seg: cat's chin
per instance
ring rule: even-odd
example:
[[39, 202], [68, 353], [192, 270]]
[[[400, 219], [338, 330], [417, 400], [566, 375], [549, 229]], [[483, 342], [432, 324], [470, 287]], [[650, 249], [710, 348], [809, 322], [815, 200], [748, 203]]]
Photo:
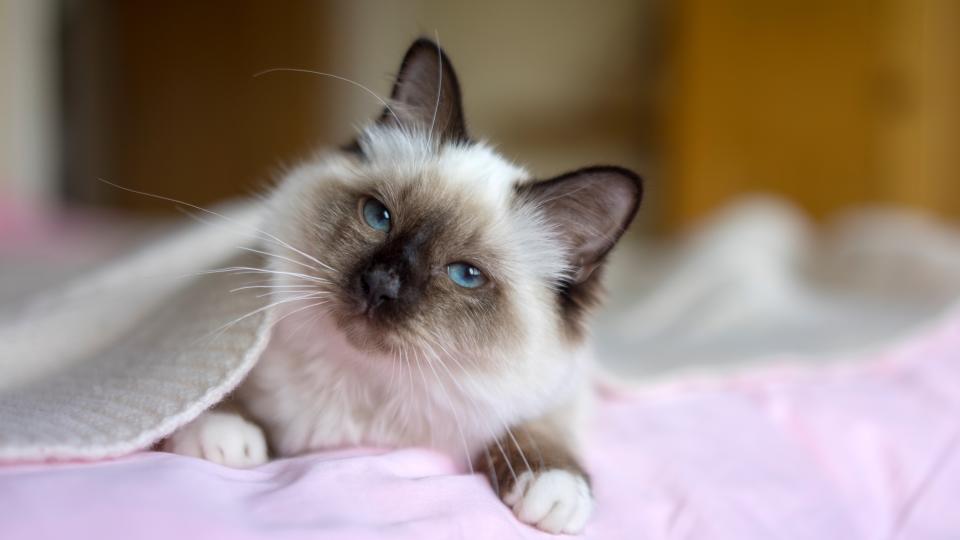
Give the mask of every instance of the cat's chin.
[[351, 313], [335, 317], [336, 326], [341, 330], [349, 345], [361, 352], [379, 356], [392, 354], [405, 347], [394, 331], [372, 321], [364, 313]]

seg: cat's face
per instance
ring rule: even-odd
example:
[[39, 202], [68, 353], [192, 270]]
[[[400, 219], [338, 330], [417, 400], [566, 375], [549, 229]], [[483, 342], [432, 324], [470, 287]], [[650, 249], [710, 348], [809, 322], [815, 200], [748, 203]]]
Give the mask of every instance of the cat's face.
[[[478, 147], [430, 148], [426, 141], [382, 129], [377, 140], [363, 140], [364, 158], [342, 157], [344, 168], [320, 181], [309, 182], [305, 199], [313, 202], [303, 209], [298, 227], [309, 245], [322, 246], [323, 261], [335, 270], [322, 269], [314, 274], [329, 282], [331, 295], [325, 307], [356, 348], [385, 352], [432, 339], [442, 346], [478, 346], [520, 339], [523, 326], [516, 320], [524, 314], [513, 299], [536, 296], [543, 285], [557, 279], [564, 269], [563, 259], [553, 250], [534, 244], [541, 239], [529, 211], [513, 208], [512, 183], [527, 174]], [[420, 151], [416, 166], [398, 167], [395, 159], [407, 159]], [[542, 305], [547, 299], [526, 298]]]
[[634, 215], [640, 198], [639, 179], [627, 170], [611, 167], [585, 169], [547, 181], [533, 181], [527, 172], [466, 135], [456, 77], [447, 60], [432, 43], [420, 41], [407, 53], [387, 111], [349, 147], [293, 171], [280, 191], [283, 214], [277, 229], [316, 255], [318, 262], [289, 269], [318, 279], [326, 295], [322, 309], [357, 350], [393, 355], [406, 349], [437, 353], [442, 350], [510, 351], [536, 340], [578, 341], [585, 311], [590, 308], [599, 285], [596, 270]]

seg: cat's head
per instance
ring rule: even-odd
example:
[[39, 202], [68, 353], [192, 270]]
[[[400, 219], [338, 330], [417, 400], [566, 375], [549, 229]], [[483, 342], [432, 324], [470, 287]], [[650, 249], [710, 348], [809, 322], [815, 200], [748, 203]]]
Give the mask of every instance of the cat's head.
[[[291, 261], [274, 258], [274, 267], [313, 278], [286, 277], [289, 294], [309, 295], [312, 287], [324, 290], [322, 305], [308, 309], [320, 312], [360, 351], [387, 355], [404, 349], [460, 351], [505, 355], [543, 343], [576, 345], [583, 337], [584, 319], [598, 299], [600, 266], [633, 218], [642, 196], [640, 177], [624, 168], [606, 166], [585, 168], [541, 181], [470, 136], [465, 124], [458, 80], [446, 55], [432, 41], [420, 39], [407, 51], [384, 114], [361, 132], [355, 142], [295, 169], [283, 182], [276, 198], [273, 228], [309, 259], [281, 248], [276, 253]], [[291, 311], [312, 301], [288, 304]]]

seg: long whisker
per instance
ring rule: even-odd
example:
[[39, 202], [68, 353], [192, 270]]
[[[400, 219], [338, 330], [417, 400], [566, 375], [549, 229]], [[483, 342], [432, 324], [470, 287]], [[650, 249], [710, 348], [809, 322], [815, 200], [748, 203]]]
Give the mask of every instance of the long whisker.
[[260, 76], [276, 72], [288, 72], [305, 73], [332, 78], [355, 86], [361, 89], [373, 97], [382, 104], [385, 108], [397, 121], [398, 125], [402, 123], [399, 117], [385, 100], [378, 95], [378, 94], [359, 82], [337, 75], [313, 70], [297, 68], [273, 68], [261, 71], [253, 75], [254, 78], [259, 78]]
[[298, 335], [303, 329], [307, 327], [311, 324], [316, 323], [323, 314], [319, 311], [311, 317], [304, 319], [289, 335], [291, 338]]
[[440, 48], [438, 31], [435, 30], [435, 34], [437, 47], [438, 63], [438, 83], [435, 107], [434, 109], [428, 137], [432, 144], [434, 131], [439, 110], [442, 92], [443, 78], [443, 68], [442, 49]]
[[[434, 377], [446, 400], [449, 408], [454, 417], [457, 429], [460, 437], [464, 452], [471, 474], [475, 473], [475, 471], [469, 449], [463, 429], [462, 425], [462, 421], [456, 407], [454, 406], [453, 401], [448, 392], [445, 385], [441, 381], [439, 375], [432, 363], [429, 356], [426, 356], [425, 359], [428, 366], [433, 373]], [[434, 356], [439, 362], [439, 359], [434, 352]]]
[[243, 246], [238, 246], [238, 249], [274, 258], [282, 260], [296, 264], [315, 271], [320, 271], [317, 267], [276, 254], [247, 247]]
[[317, 294], [319, 298], [329, 296], [329, 293], [321, 289], [315, 288], [307, 288], [305, 289], [294, 290], [272, 291], [263, 293], [256, 295], [257, 298], [261, 298], [271, 296], [276, 296], [279, 294]]
[[536, 442], [536, 438], [531, 435], [529, 429], [522, 427], [520, 429], [525, 433], [527, 440], [536, 452], [538, 457], [538, 461], [539, 469], [542, 470], [546, 468], [545, 463], [543, 458], [543, 454], [538, 443]]
[[504, 449], [499, 440], [499, 437], [494, 437], [494, 442], [502, 456], [507, 467], [514, 481], [515, 485], [519, 483], [519, 479]]
[[[405, 381], [404, 375], [405, 369], [405, 363], [402, 356], [402, 346], [395, 346], [392, 350], [398, 366], [398, 386], [403, 386]], [[407, 401], [403, 399], [395, 400], [397, 407], [397, 415], [403, 421], [402, 433], [406, 433], [409, 429], [410, 425], [410, 421], [404, 409], [404, 406]]]
[[409, 360], [409, 355], [401, 345], [400, 349], [401, 357], [407, 365], [407, 370], [409, 382], [409, 390], [411, 393], [415, 390], [415, 386], [413, 376], [413, 368], [412, 364]]
[[[532, 474], [532, 469], [523, 449], [519, 444], [511, 429], [497, 412], [491, 409], [500, 424], [510, 438], [517, 450], [528, 471]], [[470, 396], [465, 390], [446, 365], [439, 357], [436, 357], [441, 368], [445, 370], [449, 378], [458, 389], [463, 396]], [[465, 371], [463, 366], [456, 357], [448, 353], [448, 357], [454, 362], [461, 371]], [[435, 335], [432, 341], [442, 347]], [[471, 401], [476, 409], [478, 408], [475, 402]], [[507, 460], [506, 454], [503, 459]]]
[[242, 274], [246, 273], [265, 274], [278, 275], [294, 277], [317, 283], [330, 284], [330, 281], [325, 279], [300, 273], [273, 270], [264, 268], [241, 266], [230, 267], [208, 270], [194, 273], [193, 275], [202, 275], [224, 273], [229, 273]]
[[154, 194], [125, 187], [108, 181], [102, 178], [98, 178], [98, 180], [111, 186], [128, 192], [189, 207], [202, 212], [221, 218], [228, 222], [239, 225], [248, 227], [287, 248], [301, 255], [327, 269], [333, 272], [337, 271], [314, 257], [294, 247], [275, 236], [267, 232], [252, 226], [242, 224], [231, 218], [222, 214], [183, 201], [160, 195]]
[[[427, 422], [431, 447], [436, 448], [435, 435], [435, 431], [434, 427], [437, 425], [433, 418], [433, 409], [431, 405], [426, 408], [427, 414]], [[427, 392], [430, 387], [426, 379], [425, 373], [421, 364], [419, 351], [415, 349], [413, 351], [417, 367], [422, 379], [424, 392]]]
[[[437, 356], [435, 351], [428, 344], [428, 347], [436, 359], [439, 364], [444, 370], [448, 377], [458, 389], [463, 396], [467, 398], [470, 404], [479, 415], [482, 412], [474, 400], [470, 399], [470, 396], [453, 376], [442, 360]], [[499, 441], [499, 437], [489, 426], [485, 426], [488, 432], [496, 445], [513, 477], [515, 482], [518, 482], [518, 478], [503, 447]], [[501, 419], [501, 424], [503, 423]]]
[[270, 328], [271, 330], [277, 326], [281, 321], [295, 314], [311, 308], [326, 304], [328, 301], [324, 299], [323, 301], [311, 304], [304, 306], [285, 314], [278, 319], [272, 322]]
[[[503, 419], [501, 415], [494, 410], [491, 410], [500, 425], [504, 430], [517, 450], [528, 472], [532, 475], [533, 473], [530, 463], [522, 446], [520, 445], [511, 428]], [[456, 381], [448, 371], [449, 377], [456, 383]], [[441, 367], [445, 367], [443, 363], [441, 361]], [[542, 462], [542, 453], [540, 456]], [[463, 367], [459, 366], [462, 371]]]
[[395, 355], [395, 349], [391, 348], [391, 352], [393, 357], [393, 361], [391, 363], [391, 371], [387, 386], [387, 391], [391, 391], [394, 387], [395, 382], [398, 369], [399, 362]]
[[[401, 360], [406, 364], [406, 369], [408, 376], [408, 392], [413, 393], [415, 390], [415, 385], [413, 375], [413, 366], [409, 359], [409, 354], [401, 345], [399, 348]], [[404, 416], [407, 420], [406, 424], [408, 429], [411, 429], [410, 424], [411, 418], [409, 414], [404, 414]]]
[[263, 306], [248, 313], [214, 330], [210, 335], [214, 335], [225, 330], [230, 327], [252, 316], [285, 303], [310, 299], [315, 297], [311, 294], [293, 298], [285, 299]]
[[486, 446], [484, 449], [485, 458], [486, 456], [487, 467], [492, 477], [492, 483], [496, 491], [498, 498], [502, 497], [500, 490], [500, 486], [498, 477], [488, 448]]
[[[298, 288], [309, 287], [308, 285], [304, 284], [276, 285], [270, 284], [260, 284], [256, 285], [250, 285], [238, 287], [230, 290], [231, 293], [243, 290], [256, 289], [271, 289], [283, 292], [290, 292], [285, 289], [294, 289]], [[317, 290], [321, 290], [317, 287], [313, 288]]]
[[[211, 220], [205, 219], [177, 205], [176, 210], [192, 220], [211, 226], [226, 229], [224, 226]], [[257, 250], [247, 247], [237, 246], [238, 249], [249, 251], [274, 258], [278, 258], [292, 262], [296, 264], [303, 265], [316, 271], [320, 271], [315, 266], [306, 265], [301, 261], [286, 258], [277, 254]], [[273, 244], [282, 247], [286, 247], [281, 242], [272, 240], [264, 236], [258, 236], [258, 234], [263, 235], [269, 234], [259, 229], [250, 225], [252, 231], [259, 234], [244, 233], [245, 236], [251, 237], [264, 242]], [[217, 215], [223, 219], [228, 219], [228, 217]], [[292, 246], [287, 248], [292, 250]]]

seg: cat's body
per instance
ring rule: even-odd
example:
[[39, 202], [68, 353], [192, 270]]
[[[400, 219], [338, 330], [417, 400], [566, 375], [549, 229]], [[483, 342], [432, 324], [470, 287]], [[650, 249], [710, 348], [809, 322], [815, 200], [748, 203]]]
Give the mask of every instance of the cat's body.
[[587, 478], [575, 457], [577, 427], [588, 405], [590, 360], [583, 325], [599, 289], [599, 266], [633, 216], [640, 197], [639, 179], [627, 170], [610, 167], [585, 169], [542, 182], [484, 145], [467, 139], [456, 77], [436, 45], [421, 39], [408, 52], [385, 114], [346, 149], [325, 154], [289, 173], [272, 196], [267, 220], [270, 284], [276, 304], [270, 345], [230, 405], [208, 413], [172, 437], [167, 448], [235, 466], [251, 466], [266, 460], [264, 435], [272, 451], [281, 456], [346, 445], [434, 447], [489, 475], [499, 494], [521, 520], [552, 532], [580, 532], [593, 506]]

